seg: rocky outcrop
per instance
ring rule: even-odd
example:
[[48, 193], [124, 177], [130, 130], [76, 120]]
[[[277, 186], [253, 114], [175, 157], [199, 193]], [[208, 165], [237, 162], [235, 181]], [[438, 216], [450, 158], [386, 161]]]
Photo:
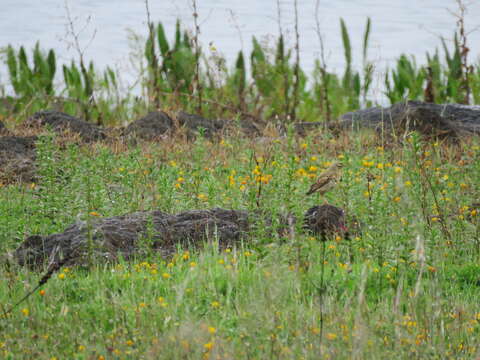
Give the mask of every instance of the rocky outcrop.
[[417, 131], [429, 138], [453, 138], [458, 139], [466, 135], [476, 135], [480, 134], [480, 106], [471, 106], [456, 104], [439, 104], [427, 103], [416, 101], [407, 101], [409, 102], [395, 104], [389, 107], [375, 107], [348, 113], [342, 115], [337, 124], [333, 125], [333, 129], [348, 129], [357, 130], [363, 128], [370, 128], [380, 132], [394, 135], [400, 137], [406, 133], [412, 131]]
[[[178, 248], [199, 248], [204, 242], [217, 241], [220, 248], [226, 248], [250, 239], [249, 234], [257, 229], [259, 223], [264, 231], [266, 223], [269, 232], [275, 232], [281, 236], [288, 236], [288, 229], [293, 227], [296, 221], [292, 215], [279, 217], [278, 226], [274, 228], [271, 220], [254, 213], [250, 214], [245, 211], [229, 210], [216, 208], [209, 210], [194, 210], [172, 215], [160, 211], [140, 212], [103, 219], [91, 219], [91, 222], [79, 222], [68, 227], [64, 232], [45, 236], [35, 235], [28, 237], [13, 254], [19, 264], [37, 268], [45, 264], [57, 264], [67, 258], [70, 265], [85, 263], [89, 258], [98, 261], [115, 261], [120, 258], [129, 259], [142, 257], [147, 251], [155, 251], [164, 256], [168, 256], [176, 252]], [[307, 232], [321, 236], [323, 240], [332, 235], [346, 235], [348, 225], [343, 210], [331, 205], [323, 205], [309, 210], [305, 215], [304, 228]], [[267, 221], [260, 221], [260, 217]]]
[[20, 181], [30, 182], [34, 180], [35, 174], [35, 145], [36, 137], [3, 136], [4, 137], [0, 137], [0, 182], [5, 183], [12, 183]]
[[28, 126], [50, 126], [55, 132], [62, 133], [69, 133], [73, 135], [78, 135], [82, 141], [89, 142], [101, 140], [107, 137], [100, 127], [65, 113], [53, 110], [44, 110], [36, 113], [24, 123]]

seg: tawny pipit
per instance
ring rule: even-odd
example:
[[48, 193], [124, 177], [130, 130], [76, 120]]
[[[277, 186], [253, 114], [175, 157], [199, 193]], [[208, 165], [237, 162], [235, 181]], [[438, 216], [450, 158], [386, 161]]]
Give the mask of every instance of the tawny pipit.
[[316, 182], [310, 188], [306, 195], [310, 195], [317, 192], [321, 195], [323, 195], [330, 190], [336, 186], [341, 176], [341, 169], [343, 168], [343, 164], [336, 162], [323, 172], [319, 176]]

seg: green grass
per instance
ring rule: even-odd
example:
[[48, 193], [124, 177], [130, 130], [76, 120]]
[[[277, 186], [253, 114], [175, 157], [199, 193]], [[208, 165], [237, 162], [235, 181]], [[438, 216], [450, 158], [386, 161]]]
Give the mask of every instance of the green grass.
[[[322, 242], [301, 232], [299, 223], [293, 240], [272, 236], [261, 230], [240, 246], [220, 252], [214, 245], [202, 249], [180, 249], [173, 259], [161, 259], [155, 253], [131, 262], [61, 270], [42, 288], [0, 322], [0, 357], [11, 359], [177, 359], [293, 359], [392, 358], [473, 359], [479, 356], [480, 316], [480, 229], [478, 217], [470, 205], [479, 199], [476, 187], [480, 180], [479, 143], [467, 141], [463, 146], [423, 142], [413, 133], [404, 145], [382, 147], [370, 134], [342, 135], [336, 139], [327, 134], [302, 139], [291, 136], [258, 142], [232, 136], [216, 143], [201, 139], [192, 144], [173, 139], [168, 143], [144, 145], [128, 148], [121, 144], [61, 147], [52, 136], [42, 136], [38, 145], [39, 181], [35, 184], [17, 184], [0, 187], [0, 249], [4, 253], [15, 249], [26, 235], [60, 232], [77, 219], [113, 216], [140, 210], [158, 209], [172, 213], [192, 209], [218, 207], [253, 210], [259, 206], [274, 213], [291, 212], [300, 217], [310, 207], [324, 200], [304, 195], [318, 173], [332, 161], [341, 160], [345, 165], [342, 183], [327, 195], [327, 200], [355, 215], [362, 224], [362, 234], [350, 241], [335, 238], [325, 243], [325, 261], [322, 266]], [[23, 269], [1, 267], [0, 302], [5, 310], [35, 286], [41, 274]]]

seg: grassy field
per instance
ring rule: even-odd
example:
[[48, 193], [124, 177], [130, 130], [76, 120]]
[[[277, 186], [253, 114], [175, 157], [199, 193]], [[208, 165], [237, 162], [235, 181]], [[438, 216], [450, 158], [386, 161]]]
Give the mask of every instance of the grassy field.
[[[327, 201], [355, 215], [362, 224], [362, 234], [349, 241], [338, 237], [324, 243], [301, 231], [301, 223], [292, 238], [271, 237], [261, 229], [239, 247], [219, 251], [214, 245], [201, 249], [180, 249], [172, 259], [162, 259], [153, 253], [130, 263], [99, 264], [89, 268], [64, 268], [9, 315], [0, 317], [0, 359], [329, 359], [474, 359], [480, 357], [480, 223], [478, 186], [480, 182], [479, 141], [467, 141], [460, 145], [422, 142], [416, 134], [411, 134], [403, 145], [384, 144], [370, 134], [345, 134], [335, 137], [325, 134], [302, 138], [293, 136], [265, 138], [261, 141], [234, 137], [215, 142], [199, 138], [193, 144], [172, 139], [162, 143], [128, 147], [122, 144], [66, 145], [51, 136], [42, 136], [38, 144], [39, 182], [0, 186], [0, 252], [13, 251], [27, 235], [60, 232], [76, 220], [113, 216], [140, 210], [158, 209], [169, 212], [218, 207], [253, 210], [260, 207], [274, 213], [291, 212], [300, 217], [309, 207]], [[41, 274], [21, 268], [1, 266], [0, 302], [5, 310], [35, 286]], [[318, 174], [335, 160], [344, 163], [342, 182], [324, 198], [304, 195]]]

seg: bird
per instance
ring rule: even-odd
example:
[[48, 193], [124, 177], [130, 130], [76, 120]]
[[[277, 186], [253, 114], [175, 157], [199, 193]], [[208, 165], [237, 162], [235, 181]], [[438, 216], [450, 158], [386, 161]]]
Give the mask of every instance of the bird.
[[335, 162], [328, 168], [320, 174], [316, 182], [312, 184], [309, 190], [306, 194], [307, 196], [317, 192], [321, 195], [323, 195], [330, 190], [336, 186], [341, 176], [341, 169], [343, 168], [343, 164], [339, 162]]

